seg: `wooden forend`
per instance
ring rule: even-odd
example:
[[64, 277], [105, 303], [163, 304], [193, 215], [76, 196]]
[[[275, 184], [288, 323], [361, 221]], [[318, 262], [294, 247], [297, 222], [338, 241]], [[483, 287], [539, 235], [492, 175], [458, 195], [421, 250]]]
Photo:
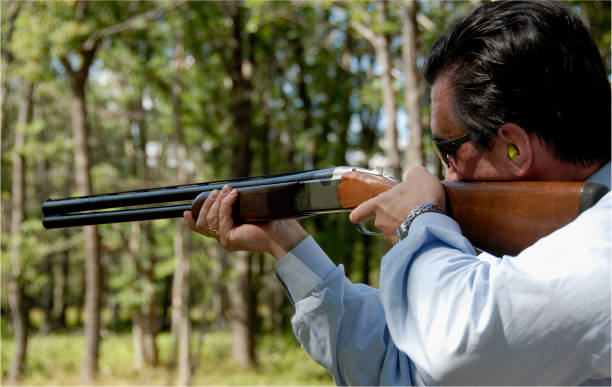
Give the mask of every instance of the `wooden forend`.
[[351, 209], [356, 207], [360, 204], [386, 191], [398, 183], [384, 177], [356, 171], [351, 171], [343, 174], [341, 181], [338, 187], [338, 199], [341, 206], [346, 209]]

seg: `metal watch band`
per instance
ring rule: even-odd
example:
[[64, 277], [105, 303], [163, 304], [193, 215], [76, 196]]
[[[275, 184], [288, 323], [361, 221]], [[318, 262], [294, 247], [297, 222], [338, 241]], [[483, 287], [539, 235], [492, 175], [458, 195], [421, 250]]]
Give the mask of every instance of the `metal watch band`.
[[431, 212], [435, 212], [444, 214], [444, 211], [438, 206], [434, 204], [428, 203], [427, 204], [423, 204], [413, 209], [406, 219], [398, 228], [396, 232], [396, 243], [397, 243], [406, 237], [408, 233], [409, 227], [416, 217], [424, 213]]

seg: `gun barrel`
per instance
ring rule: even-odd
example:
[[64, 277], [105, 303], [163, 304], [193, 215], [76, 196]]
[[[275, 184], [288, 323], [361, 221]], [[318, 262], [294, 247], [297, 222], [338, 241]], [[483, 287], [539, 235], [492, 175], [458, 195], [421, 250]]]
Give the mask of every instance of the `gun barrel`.
[[190, 210], [195, 199], [200, 194], [222, 188], [226, 183], [237, 189], [244, 188], [261, 187], [270, 185], [312, 180], [329, 180], [334, 174], [335, 168], [244, 178], [186, 185], [156, 188], [59, 199], [49, 199], [42, 204], [43, 224], [45, 228], [54, 228], [98, 224], [181, 217], [184, 210]]
[[197, 186], [189, 187], [168, 187], [161, 189], [157, 189], [98, 195], [70, 198], [56, 200], [50, 199], [44, 202], [42, 206], [42, 212], [45, 217], [79, 212], [122, 207], [192, 200], [200, 193], [207, 190], [212, 190], [217, 187]]
[[80, 213], [75, 214], [55, 215], [47, 216], [43, 217], [43, 226], [48, 229], [98, 224], [103, 224], [123, 222], [173, 218], [182, 217], [184, 211], [192, 209], [189, 203], [184, 205], [162, 206], [158, 207], [138, 208], [111, 211]]
[[220, 189], [226, 184], [231, 184], [233, 188], [251, 187], [263, 185], [315, 179], [327, 179], [332, 176], [334, 168], [327, 169], [256, 177], [243, 178], [232, 180], [217, 181], [205, 183], [147, 189], [105, 194], [58, 199], [49, 199], [42, 204], [42, 211], [44, 217], [89, 211], [123, 207], [177, 202], [182, 201], [193, 201], [200, 193]]

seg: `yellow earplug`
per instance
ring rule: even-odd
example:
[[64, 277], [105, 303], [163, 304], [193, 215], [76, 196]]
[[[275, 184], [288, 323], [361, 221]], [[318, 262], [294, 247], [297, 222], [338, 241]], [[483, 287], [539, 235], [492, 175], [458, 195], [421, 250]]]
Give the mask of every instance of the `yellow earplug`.
[[511, 144], [509, 144], [508, 147], [508, 155], [510, 159], [514, 159], [517, 154], [519, 154], [519, 152], [515, 145]]

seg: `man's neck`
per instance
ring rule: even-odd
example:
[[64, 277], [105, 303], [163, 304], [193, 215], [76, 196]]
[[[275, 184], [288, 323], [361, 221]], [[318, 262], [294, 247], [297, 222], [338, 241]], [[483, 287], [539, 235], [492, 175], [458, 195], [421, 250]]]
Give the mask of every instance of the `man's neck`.
[[553, 151], [545, 144], [539, 141], [531, 144], [534, 146], [534, 153], [538, 156], [533, 158], [533, 163], [528, 178], [532, 180], [565, 181], [584, 181], [606, 163], [597, 162], [587, 165], [571, 163], [562, 161], [556, 158]]
[[588, 165], [582, 165], [560, 161], [555, 158], [551, 159], [545, 160], [540, 159], [534, 169], [534, 174], [533, 178], [538, 180], [561, 181], [584, 181], [602, 167], [606, 163], [595, 163]]

